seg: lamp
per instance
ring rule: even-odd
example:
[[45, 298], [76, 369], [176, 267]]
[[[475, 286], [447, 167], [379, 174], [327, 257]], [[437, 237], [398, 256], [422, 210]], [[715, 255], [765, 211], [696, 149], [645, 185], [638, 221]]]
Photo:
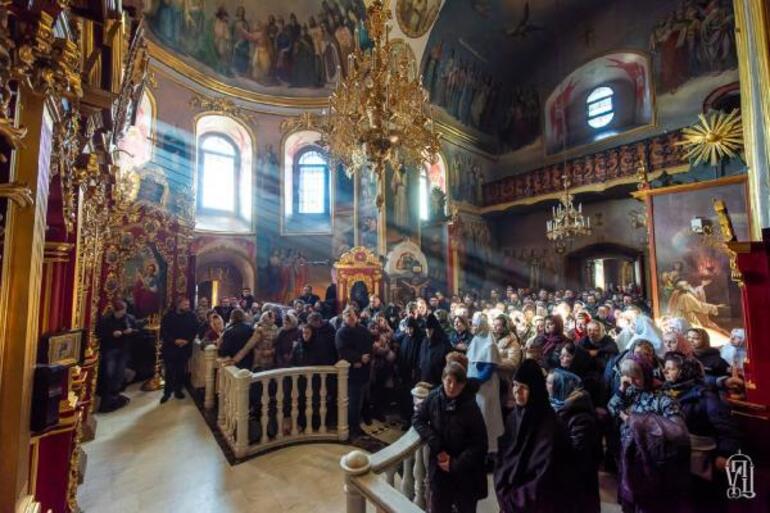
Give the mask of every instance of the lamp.
[[428, 94], [422, 86], [421, 78], [412, 76], [408, 52], [397, 52], [389, 38], [388, 20], [392, 18], [389, 0], [372, 0], [367, 7], [365, 25], [371, 43], [365, 51], [361, 47], [357, 28], [355, 50], [348, 56], [347, 75], [339, 81], [331, 96], [324, 126], [324, 142], [332, 156], [343, 164], [349, 177], [370, 166], [378, 180], [377, 206], [381, 211], [384, 201], [384, 174], [388, 162], [397, 173], [405, 166], [419, 166], [426, 162], [436, 163], [440, 137], [435, 133], [429, 107]]

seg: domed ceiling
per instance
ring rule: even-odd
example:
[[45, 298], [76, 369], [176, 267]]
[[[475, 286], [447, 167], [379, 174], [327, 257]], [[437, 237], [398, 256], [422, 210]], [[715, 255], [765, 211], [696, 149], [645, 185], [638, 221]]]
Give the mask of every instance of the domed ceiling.
[[339, 64], [344, 73], [348, 55], [354, 47], [354, 38], [365, 11], [362, 0], [196, 0], [182, 1], [152, 0], [145, 13], [149, 36], [159, 47], [156, 57], [183, 73], [187, 70], [203, 74], [231, 86], [270, 95], [296, 97], [324, 97], [329, 95], [337, 78]]

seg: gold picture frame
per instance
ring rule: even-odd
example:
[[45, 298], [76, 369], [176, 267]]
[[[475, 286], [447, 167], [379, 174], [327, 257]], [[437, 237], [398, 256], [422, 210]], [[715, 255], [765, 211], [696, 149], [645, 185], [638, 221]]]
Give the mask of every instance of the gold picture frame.
[[61, 365], [69, 367], [76, 365], [80, 362], [81, 358], [82, 340], [83, 330], [73, 330], [71, 331], [54, 334], [44, 337], [43, 341], [46, 346], [45, 353], [47, 357], [46, 363], [50, 365]]

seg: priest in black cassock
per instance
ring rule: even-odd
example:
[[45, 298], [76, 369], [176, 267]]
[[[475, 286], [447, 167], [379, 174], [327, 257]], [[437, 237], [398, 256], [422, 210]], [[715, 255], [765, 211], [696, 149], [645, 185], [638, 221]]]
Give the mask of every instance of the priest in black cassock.
[[178, 299], [176, 308], [166, 313], [161, 322], [162, 355], [165, 369], [165, 385], [163, 395], [160, 401], [162, 405], [169, 399], [172, 393], [179, 399], [184, 399], [183, 388], [186, 376], [187, 363], [192, 353], [192, 343], [197, 334], [198, 324], [196, 315], [190, 310], [190, 300], [185, 297]]

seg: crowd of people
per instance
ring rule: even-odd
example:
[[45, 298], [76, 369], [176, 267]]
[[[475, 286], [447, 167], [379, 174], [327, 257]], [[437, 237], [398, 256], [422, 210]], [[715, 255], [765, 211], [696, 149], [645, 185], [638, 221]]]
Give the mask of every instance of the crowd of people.
[[[352, 301], [338, 314], [307, 285], [292, 305], [260, 304], [246, 288], [239, 297], [223, 299], [213, 308], [201, 297], [194, 313], [185, 298], [163, 318], [161, 329], [167, 382], [161, 403], [175, 393], [180, 398], [185, 363], [196, 335], [206, 345], [215, 344], [221, 357], [238, 367], [258, 371], [285, 367], [332, 365], [341, 359], [350, 363], [348, 419], [352, 438], [363, 435], [363, 425], [398, 414], [406, 427], [413, 426], [430, 447], [431, 512], [474, 511], [478, 500], [487, 495], [486, 473], [494, 470], [497, 498], [503, 512], [548, 511], [600, 511], [598, 469], [618, 474], [618, 499], [625, 511], [676, 511], [695, 500], [699, 511], [719, 510], [723, 488], [710, 485], [724, 478], [725, 459], [741, 449], [741, 436], [723, 398], [743, 390], [742, 369], [746, 355], [744, 330], [734, 329], [729, 343], [721, 348], [711, 347], [708, 332], [675, 317], [653, 322], [642, 298], [634, 290], [536, 291], [508, 288], [504, 295], [493, 289], [484, 299], [475, 294], [447, 297], [439, 292], [403, 305], [385, 304], [374, 294], [363, 305]], [[415, 412], [411, 390], [420, 382], [433, 390]], [[114, 320], [105, 319], [103, 325], [115, 328]]]

